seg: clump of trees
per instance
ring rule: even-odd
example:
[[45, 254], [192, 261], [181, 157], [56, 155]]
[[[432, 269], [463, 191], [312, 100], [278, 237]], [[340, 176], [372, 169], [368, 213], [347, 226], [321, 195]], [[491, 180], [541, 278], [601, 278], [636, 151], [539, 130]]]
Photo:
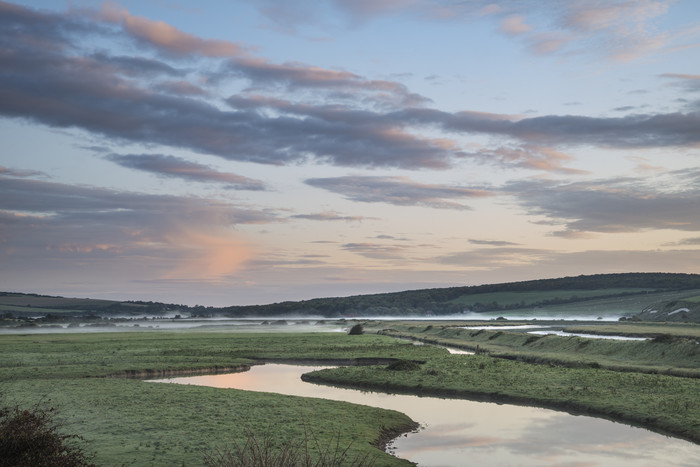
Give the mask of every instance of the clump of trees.
[[79, 444], [83, 440], [80, 436], [60, 433], [60, 425], [55, 418], [55, 408], [44, 408], [37, 406], [27, 409], [3, 406], [0, 410], [0, 466], [35, 467], [83, 467], [94, 466], [90, 458]]

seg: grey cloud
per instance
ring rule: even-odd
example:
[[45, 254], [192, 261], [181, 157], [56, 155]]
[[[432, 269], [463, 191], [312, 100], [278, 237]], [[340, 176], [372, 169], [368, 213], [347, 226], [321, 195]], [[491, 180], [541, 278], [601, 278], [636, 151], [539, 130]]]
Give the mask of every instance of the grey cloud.
[[0, 178], [0, 263], [23, 277], [39, 278], [58, 287], [65, 286], [72, 278], [101, 277], [120, 284], [127, 278], [137, 281], [156, 278], [178, 278], [196, 280], [199, 284], [243, 268], [245, 262], [255, 254], [233, 229], [238, 225], [284, 222], [272, 212], [243, 208], [212, 199], [149, 195], [80, 186], [72, 186], [26, 179]]
[[[419, 106], [431, 100], [411, 92], [402, 84], [394, 81], [378, 80], [369, 80], [351, 72], [326, 69], [311, 66], [299, 63], [291, 63], [275, 64], [262, 59], [241, 58], [228, 61], [227, 67], [221, 72], [225, 75], [230, 75], [247, 78], [253, 83], [252, 89], [258, 89], [271, 85], [276, 86], [283, 85], [289, 90], [310, 89], [316, 92], [320, 90], [353, 92], [363, 92], [372, 93], [372, 100], [391, 106]], [[353, 98], [357, 98], [357, 94], [350, 94]]]
[[348, 176], [343, 177], [319, 178], [308, 179], [304, 182], [311, 186], [324, 189], [341, 195], [351, 200], [372, 203], [376, 202], [387, 203], [402, 206], [421, 206], [434, 208], [463, 210], [471, 208], [450, 200], [454, 199], [471, 198], [489, 196], [493, 193], [483, 189], [474, 189], [455, 186], [422, 184], [400, 177]]
[[489, 248], [443, 255], [432, 260], [438, 263], [453, 266], [460, 266], [466, 271], [473, 270], [478, 272], [478, 279], [482, 283], [510, 280], [523, 280], [543, 277], [539, 274], [532, 271], [547, 271], [548, 277], [559, 277], [583, 274], [618, 273], [634, 271], [639, 272], [680, 272], [695, 273], [700, 256], [700, 249], [614, 250], [590, 250], [570, 253], [550, 250], [511, 248], [495, 249]]
[[2, 195], [0, 205], [1, 209], [45, 213], [52, 212], [58, 216], [76, 213], [96, 214], [123, 213], [144, 213], [145, 217], [151, 216], [153, 211], [182, 216], [185, 206], [192, 217], [190, 221], [211, 219], [219, 221], [228, 226], [240, 223], [265, 223], [277, 220], [276, 216], [261, 211], [241, 209], [219, 201], [178, 196], [152, 195], [89, 187], [75, 186], [43, 181], [7, 179], [0, 178], [0, 191]]
[[375, 220], [379, 219], [374, 217], [356, 216], [343, 216], [335, 212], [329, 211], [325, 212], [310, 214], [301, 214], [290, 216], [295, 219], [300, 219], [322, 221], [335, 221], [356, 222], [360, 222], [364, 220]]
[[165, 81], [156, 85], [156, 88], [167, 93], [178, 95], [193, 96], [208, 96], [209, 92], [202, 88], [187, 81]]
[[405, 247], [393, 245], [387, 245], [372, 243], [347, 243], [342, 246], [342, 249], [349, 251], [368, 258], [384, 260], [385, 259], [395, 259], [402, 258], [405, 251]]
[[645, 179], [619, 179], [572, 183], [548, 181], [530, 181], [512, 182], [504, 187], [504, 191], [515, 196], [516, 202], [525, 208], [532, 214], [543, 215], [565, 227], [565, 231], [558, 234], [572, 236], [582, 232], [629, 232], [666, 229], [686, 231], [700, 231], [700, 182], [700, 174], [692, 172], [672, 172], [668, 175], [671, 180], [669, 189], [658, 176], [652, 181], [656, 184], [650, 187]]
[[186, 73], [163, 62], [149, 58], [126, 56], [113, 56], [103, 52], [95, 52], [88, 57], [98, 63], [100, 63], [112, 68], [110, 71], [120, 74], [124, 74], [130, 76], [143, 76], [148, 77], [161, 75], [182, 76]]
[[157, 243], [166, 241], [169, 236], [184, 229], [211, 228], [227, 229], [238, 224], [253, 224], [275, 222], [279, 219], [272, 213], [236, 207], [216, 200], [173, 196], [160, 196], [62, 184], [35, 180], [0, 178], [0, 210], [23, 225], [25, 230], [15, 231], [12, 244], [32, 242], [34, 247], [41, 248], [46, 244], [89, 244], [140, 245], [146, 242]]
[[168, 155], [154, 154], [110, 154], [105, 158], [124, 167], [149, 172], [164, 177], [179, 178], [192, 181], [221, 183], [232, 189], [243, 190], [265, 190], [263, 182], [231, 173], [220, 172], [205, 165], [187, 161], [181, 158]]
[[390, 240], [405, 241], [409, 241], [409, 239], [405, 237], [397, 237], [390, 235], [384, 234], [380, 234], [375, 237], [376, 239], [385, 240]]
[[449, 265], [461, 265], [467, 268], [485, 268], [516, 267], [520, 265], [533, 264], [548, 260], [557, 253], [552, 251], [539, 249], [504, 247], [493, 247], [495, 248], [478, 249], [450, 254], [441, 256], [433, 259], [438, 263]]
[[[568, 159], [559, 147], [578, 145], [611, 148], [681, 147], [700, 144], [700, 116], [698, 112], [630, 115], [620, 118], [602, 118], [568, 115], [518, 119], [510, 116], [467, 112], [452, 113], [416, 106], [425, 102], [397, 82], [368, 79], [350, 72], [330, 70], [295, 63], [277, 64], [244, 53], [236, 44], [202, 40], [172, 28], [169, 41], [163, 42], [153, 32], [155, 22], [115, 9], [91, 16], [49, 14], [0, 3], [0, 45], [5, 49], [0, 59], [0, 115], [21, 118], [60, 128], [78, 128], [119, 141], [184, 148], [233, 160], [270, 164], [284, 164], [313, 161], [351, 167], [449, 168], [456, 159], [470, 158], [502, 165], [558, 172], [572, 172], [563, 165]], [[199, 98], [203, 95], [187, 81], [170, 81], [149, 84], [143, 80], [150, 75], [180, 73], [170, 63], [142, 57], [112, 57], [84, 48], [91, 44], [86, 38], [100, 39], [109, 34], [148, 42], [156, 50], [171, 51], [163, 60], [186, 56], [191, 59], [223, 60], [231, 76], [249, 79], [252, 87], [313, 91], [311, 103], [302, 104], [248, 93], [228, 98], [229, 111]], [[425, 127], [460, 136], [481, 135], [491, 136], [497, 147], [475, 153], [444, 137], [432, 139], [421, 134]], [[318, 94], [324, 99], [352, 97], [347, 105], [318, 103]], [[382, 102], [384, 110], [367, 110], [376, 107], [372, 102]], [[460, 208], [455, 203], [444, 207]]]
[[501, 247], [512, 246], [519, 245], [516, 243], [506, 241], [488, 240], [469, 239], [469, 243], [477, 245], [485, 245]]
[[700, 237], [695, 237], [691, 238], [686, 238], [676, 242], [664, 244], [664, 246], [689, 246], [700, 245]]
[[[156, 94], [142, 89], [140, 83], [131, 81], [127, 75], [108, 74], [104, 64], [88, 57], [78, 57], [63, 53], [64, 48], [76, 52], [59, 34], [54, 37], [56, 47], [37, 50], [24, 50], [24, 46], [31, 48], [31, 42], [17, 36], [15, 24], [6, 24], [1, 39], [7, 51], [0, 59], [0, 112], [5, 115], [30, 119], [55, 127], [77, 127], [113, 138], [134, 142], [163, 144], [218, 155], [227, 159], [279, 164], [315, 158], [342, 165], [424, 167], [446, 167], [451, 153], [434, 142], [406, 133], [402, 135], [389, 125], [375, 130], [371, 125], [326, 118], [320, 114], [303, 120], [292, 116], [267, 117], [253, 109], [238, 109], [228, 112], [199, 100], [185, 97]], [[15, 18], [20, 27], [25, 27], [26, 18]]]
[[688, 91], [693, 92], [700, 92], [700, 75], [685, 74], [673, 73], [666, 73], [659, 76], [675, 80], [673, 84], [677, 86], [681, 87]]
[[520, 146], [512, 146], [489, 149], [481, 149], [471, 154], [474, 159], [483, 162], [501, 165], [505, 167], [517, 167], [527, 169], [574, 174], [582, 174], [587, 172], [585, 171], [564, 166], [565, 163], [573, 160], [574, 158], [564, 153], [551, 148], [537, 145], [528, 144], [524, 144]]
[[434, 125], [446, 131], [493, 135], [511, 138], [532, 144], [565, 145], [587, 145], [620, 148], [680, 146], [691, 146], [700, 143], [700, 132], [696, 131], [700, 124], [700, 113], [643, 114], [612, 118], [605, 118], [567, 115], [563, 116], [544, 116], [514, 120], [503, 118], [489, 118], [469, 112], [463, 112], [452, 114], [430, 109], [405, 109], [388, 115], [388, 118], [407, 123]]
[[2, 166], [0, 166], [0, 176], [15, 177], [23, 177], [21, 178], [30, 177], [38, 177], [36, 176], [44, 177], [48, 176], [43, 172], [31, 170], [14, 169]]

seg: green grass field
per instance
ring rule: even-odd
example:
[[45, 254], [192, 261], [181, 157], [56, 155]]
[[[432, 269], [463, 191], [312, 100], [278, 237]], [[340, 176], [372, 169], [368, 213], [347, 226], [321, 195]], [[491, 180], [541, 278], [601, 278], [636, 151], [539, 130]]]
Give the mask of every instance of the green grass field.
[[131, 373], [148, 375], [171, 374], [192, 369], [208, 370], [229, 368], [255, 363], [252, 359], [301, 359], [309, 360], [415, 356], [440, 353], [405, 344], [397, 345], [393, 339], [381, 336], [348, 336], [344, 334], [233, 334], [226, 332], [149, 332], [132, 333], [0, 335], [0, 392], [4, 403], [30, 406], [37, 402], [57, 407], [67, 431], [84, 436], [99, 465], [203, 465], [203, 453], [233, 440], [244, 441], [248, 429], [280, 439], [301, 438], [307, 428], [326, 443], [332, 443], [339, 434], [341, 446], [351, 446], [349, 455], [361, 457], [367, 454], [381, 460], [380, 465], [407, 465], [377, 448], [375, 443], [385, 430], [400, 431], [409, 427], [412, 420], [396, 412], [337, 402], [224, 389], [148, 383], [136, 379], [104, 377]]
[[[38, 402], [57, 407], [66, 431], [84, 436], [99, 465], [202, 465], [204, 453], [235, 440], [243, 442], [249, 429], [281, 441], [303, 437], [307, 430], [317, 435], [322, 443], [334, 443], [337, 435], [341, 446], [350, 446], [350, 457], [374, 456], [378, 465], [409, 465], [381, 451], [376, 444], [384, 433], [405, 430], [413, 423], [405, 415], [391, 411], [336, 402], [226, 389], [158, 384], [118, 376], [133, 375], [150, 376], [221, 371], [269, 360], [330, 362], [357, 359], [391, 359], [424, 363], [407, 365], [405, 371], [388, 371], [386, 363], [370, 366], [354, 366], [318, 373], [316, 379], [364, 388], [488, 399], [563, 408], [635, 423], [700, 442], [700, 379], [640, 372], [637, 367], [658, 365], [666, 361], [646, 362], [656, 353], [665, 352], [675, 371], [696, 371], [698, 358], [673, 342], [643, 343], [635, 351], [623, 352], [617, 347], [565, 338], [542, 338], [515, 346], [526, 334], [483, 332], [476, 336], [462, 330], [425, 323], [390, 322], [408, 336], [414, 334], [466, 345], [499, 346], [516, 356], [507, 359], [484, 355], [453, 355], [435, 346], [419, 346], [387, 336], [370, 334], [352, 336], [342, 333], [237, 333], [228, 331], [0, 335], [0, 392], [3, 404], [29, 406]], [[539, 364], [533, 365], [518, 351], [539, 345]], [[603, 368], [602, 361], [619, 361], [621, 372]], [[553, 362], [575, 357], [579, 359], [575, 366]]]

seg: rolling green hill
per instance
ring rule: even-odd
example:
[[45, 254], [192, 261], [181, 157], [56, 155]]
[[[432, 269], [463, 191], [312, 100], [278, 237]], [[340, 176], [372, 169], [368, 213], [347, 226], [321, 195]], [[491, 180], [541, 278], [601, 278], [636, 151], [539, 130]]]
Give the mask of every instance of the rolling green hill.
[[294, 302], [284, 302], [266, 305], [228, 307], [219, 310], [230, 316], [278, 316], [313, 315], [330, 317], [347, 316], [405, 316], [446, 315], [467, 312], [511, 311], [555, 306], [566, 308], [572, 305], [590, 303], [598, 300], [601, 309], [612, 303], [624, 312], [637, 313], [651, 303], [700, 294], [700, 274], [650, 273], [625, 273], [620, 274], [603, 274], [474, 286], [427, 289], [382, 294], [362, 295], [338, 298], [323, 298]]
[[401, 292], [293, 301], [251, 306], [235, 306], [219, 308], [136, 301], [119, 302], [110, 300], [82, 299], [0, 292], [0, 314], [7, 316], [42, 316], [48, 313], [61, 316], [82, 316], [89, 314], [104, 316], [131, 314], [185, 313], [192, 316], [221, 315], [233, 317], [313, 316], [334, 317], [391, 316], [437, 316], [463, 313], [499, 312], [507, 316], [508, 312], [556, 308], [560, 312], [573, 314], [584, 312], [591, 315], [601, 309], [627, 313], [637, 313], [654, 304], [680, 300], [700, 301], [700, 274], [648, 273], [623, 273], [619, 274], [602, 274], [473, 286], [413, 290]]

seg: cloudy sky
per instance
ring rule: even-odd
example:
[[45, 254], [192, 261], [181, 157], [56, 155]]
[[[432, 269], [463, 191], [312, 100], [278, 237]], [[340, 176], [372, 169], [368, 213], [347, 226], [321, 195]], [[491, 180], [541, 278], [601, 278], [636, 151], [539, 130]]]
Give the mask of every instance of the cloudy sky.
[[0, 3], [0, 290], [115, 299], [140, 299], [203, 305], [229, 305], [612, 272], [700, 272], [700, 2], [693, 0], [252, 0], [243, 2], [166, 0], [100, 1], [26, 0]]

